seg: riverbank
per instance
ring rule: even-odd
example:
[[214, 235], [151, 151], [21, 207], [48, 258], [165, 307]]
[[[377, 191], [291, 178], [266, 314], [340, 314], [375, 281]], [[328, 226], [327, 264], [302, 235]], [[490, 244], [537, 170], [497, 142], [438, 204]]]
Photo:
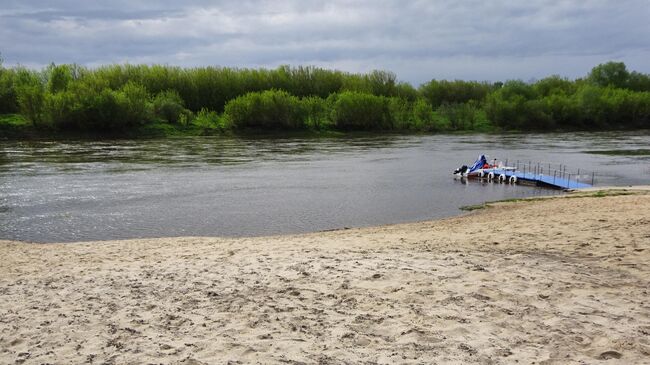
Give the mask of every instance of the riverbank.
[[643, 363], [650, 355], [650, 309], [648, 305], [650, 276], [650, 192], [647, 187], [603, 192], [597, 191], [580, 192], [561, 197], [494, 203], [463, 216], [444, 220], [299, 235], [235, 239], [213, 238], [168, 238], [72, 244], [30, 244], [1, 241], [0, 292], [0, 363], [172, 363], [193, 364], [235, 361], [246, 363], [344, 363], [577, 363], [608, 359], [609, 363]]
[[[48, 141], [77, 140], [103, 141], [118, 140], [139, 140], [204, 136], [227, 137], [266, 137], [281, 138], [312, 137], [316, 138], [325, 137], [392, 136], [433, 135], [519, 135], [535, 133], [542, 134], [588, 132], [599, 133], [633, 132], [646, 133], [648, 128], [633, 128], [616, 126], [597, 129], [591, 128], [559, 128], [543, 130], [529, 130], [505, 129], [496, 127], [458, 130], [428, 130], [406, 129], [378, 130], [340, 130], [329, 128], [309, 128], [292, 130], [282, 129], [263, 129], [259, 128], [233, 129], [207, 128], [195, 125], [183, 125], [158, 122], [143, 125], [126, 130], [98, 131], [63, 130], [51, 127], [36, 127], [24, 117], [18, 114], [0, 114], [0, 141], [35, 141], [44, 140]], [[596, 154], [623, 155], [647, 155], [649, 151], [642, 149], [630, 150], [616, 150], [592, 151]]]

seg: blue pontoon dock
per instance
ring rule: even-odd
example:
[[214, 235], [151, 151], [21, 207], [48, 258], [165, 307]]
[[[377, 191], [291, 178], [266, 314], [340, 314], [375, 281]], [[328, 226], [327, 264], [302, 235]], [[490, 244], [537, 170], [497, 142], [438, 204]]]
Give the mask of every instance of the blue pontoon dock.
[[579, 169], [575, 171], [568, 170], [566, 165], [554, 165], [550, 163], [533, 163], [529, 160], [527, 163], [518, 161], [512, 166], [508, 166], [508, 160], [503, 163], [499, 162], [495, 159], [492, 164], [488, 163], [487, 159], [484, 155], [480, 155], [478, 159], [469, 167], [464, 165], [460, 168], [453, 172], [455, 176], [463, 178], [475, 178], [495, 182], [532, 185], [536, 186], [567, 190], [575, 189], [588, 188], [594, 185], [595, 177], [595, 173]]
[[509, 182], [514, 175], [517, 183], [534, 185], [558, 189], [579, 189], [592, 187], [592, 184], [580, 181], [580, 175], [576, 174], [577, 175], [558, 174], [557, 172], [553, 175], [532, 172], [528, 172], [495, 168], [490, 169], [482, 169], [486, 176], [492, 172], [495, 180], [499, 180], [500, 176], [504, 175], [506, 182]]

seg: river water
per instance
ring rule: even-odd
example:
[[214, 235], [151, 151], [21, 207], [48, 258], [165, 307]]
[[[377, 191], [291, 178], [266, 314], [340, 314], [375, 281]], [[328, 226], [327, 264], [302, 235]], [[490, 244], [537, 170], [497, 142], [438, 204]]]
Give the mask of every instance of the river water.
[[[632, 133], [583, 133], [504, 135], [469, 135], [383, 136], [353, 135], [326, 138], [282, 137], [195, 137], [153, 140], [0, 142], [0, 239], [46, 242], [59, 242], [173, 236], [246, 236], [293, 233], [424, 220], [460, 214], [459, 207], [494, 200], [552, 194], [558, 191], [525, 186], [474, 182], [465, 183], [452, 179], [450, 172], [462, 164], [471, 164], [481, 152], [493, 158], [563, 164], [573, 168], [597, 172], [596, 185], [650, 184], [650, 156], [644, 152], [650, 145], [650, 132]], [[627, 155], [594, 154], [588, 152], [623, 149], [642, 153]]]

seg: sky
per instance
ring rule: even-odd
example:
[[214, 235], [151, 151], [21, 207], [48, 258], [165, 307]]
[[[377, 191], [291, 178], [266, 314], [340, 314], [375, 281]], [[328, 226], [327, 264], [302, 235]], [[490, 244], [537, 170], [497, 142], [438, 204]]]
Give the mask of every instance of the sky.
[[258, 67], [273, 68], [279, 65], [310, 65], [352, 72], [367, 72], [377, 69], [395, 72], [399, 80], [409, 82], [416, 86], [431, 79], [503, 81], [510, 79], [533, 80], [555, 74], [572, 79], [586, 75], [593, 66], [609, 61], [622, 61], [632, 70], [650, 74], [650, 0], [498, 0], [348, 0], [302, 0], [144, 1], [122, 0], [101, 1], [67, 0], [0, 0], [0, 53], [6, 66], [22, 65], [34, 69], [52, 63], [75, 63], [91, 67], [112, 63], [163, 64], [191, 67], [199, 66]]

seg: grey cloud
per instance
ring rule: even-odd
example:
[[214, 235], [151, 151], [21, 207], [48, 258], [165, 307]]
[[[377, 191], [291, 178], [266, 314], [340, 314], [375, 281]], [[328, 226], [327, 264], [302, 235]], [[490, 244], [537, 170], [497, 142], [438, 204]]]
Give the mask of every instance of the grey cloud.
[[649, 31], [650, 5], [644, 0], [633, 0], [622, 3], [600, 0], [579, 2], [533, 0], [517, 4], [507, 1], [410, 1], [334, 0], [329, 2], [288, 0], [280, 1], [154, 1], [136, 2], [121, 0], [109, 3], [68, 1], [10, 1], [0, 12], [0, 49], [7, 64], [21, 63], [31, 65], [73, 62], [90, 65], [118, 62], [168, 63], [186, 66], [215, 65], [250, 67], [272, 67], [279, 64], [308, 64], [339, 68], [349, 71], [367, 71], [378, 68], [395, 71], [400, 78], [417, 84], [432, 78], [496, 79], [513, 78], [537, 78], [556, 73], [571, 77], [583, 76], [595, 64], [612, 59], [627, 61], [639, 71], [650, 72], [650, 65], [638, 61], [650, 55]]

